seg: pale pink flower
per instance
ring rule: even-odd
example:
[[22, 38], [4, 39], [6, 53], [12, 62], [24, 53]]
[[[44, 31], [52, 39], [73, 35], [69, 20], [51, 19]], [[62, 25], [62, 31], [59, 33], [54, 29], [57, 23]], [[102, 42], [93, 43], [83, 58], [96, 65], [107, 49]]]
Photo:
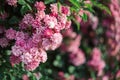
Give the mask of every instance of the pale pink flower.
[[42, 20], [45, 16], [45, 12], [43, 11], [37, 11], [36, 15], [35, 13], [36, 17], [35, 19], [38, 19], [38, 21]]
[[51, 41], [49, 39], [45, 38], [43, 38], [42, 41], [42, 48], [44, 48], [46, 50], [50, 50], [51, 48]]
[[37, 61], [33, 61], [31, 62], [26, 65], [25, 64], [25, 69], [31, 71], [35, 70], [39, 65], [39, 62]]
[[9, 39], [11, 39], [9, 40], [15, 39], [16, 35], [16, 31], [11, 28], [5, 31], [6, 32], [5, 36]]
[[35, 61], [44, 62], [42, 63], [46, 62], [47, 58], [47, 53], [42, 49], [35, 48], [31, 48], [30, 50], [30, 54], [31, 54], [34, 61]]
[[32, 57], [31, 53], [27, 52], [25, 53], [23, 53], [20, 57], [21, 61], [25, 63], [23, 64], [26, 64], [30, 62], [32, 62], [33, 57]]
[[47, 54], [43, 49], [39, 49], [40, 53], [41, 62], [45, 63], [47, 60]]
[[51, 39], [43, 38], [42, 45], [42, 47], [46, 50], [54, 50], [59, 47], [62, 41], [62, 35], [59, 33], [55, 33], [49, 38]]
[[46, 15], [44, 19], [45, 25], [52, 29], [57, 25], [57, 19], [54, 17], [47, 15]]
[[44, 3], [40, 1], [41, 2], [37, 2], [37, 0], [34, 6], [37, 8], [38, 11], [44, 11], [46, 7]]
[[57, 3], [53, 4], [50, 4], [50, 7], [51, 11], [54, 15], [58, 14], [58, 10]]
[[71, 20], [67, 21], [65, 25], [65, 29], [69, 29], [71, 25], [71, 21], [69, 21]]
[[25, 51], [26, 50], [22, 47], [15, 45], [13, 46], [12, 47], [12, 53], [14, 56], [18, 56], [22, 55]]
[[51, 50], [54, 50], [60, 46], [62, 42], [63, 38], [61, 34], [59, 33], [55, 33], [51, 36], [50, 40], [52, 41]]
[[58, 22], [62, 23], [61, 24], [61, 25], [65, 25], [67, 21], [67, 16], [64, 14], [62, 14], [58, 16]]

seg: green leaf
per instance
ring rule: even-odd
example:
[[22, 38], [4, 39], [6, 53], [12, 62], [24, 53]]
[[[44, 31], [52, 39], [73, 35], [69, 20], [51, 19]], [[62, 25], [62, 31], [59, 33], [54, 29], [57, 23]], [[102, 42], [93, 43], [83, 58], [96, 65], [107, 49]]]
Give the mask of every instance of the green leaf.
[[96, 73], [91, 70], [90, 72], [91, 76], [93, 79], [94, 80], [96, 80], [95, 74]]
[[34, 3], [36, 1], [34, 0], [25, 0], [30, 3]]
[[71, 3], [72, 4], [79, 9], [80, 7], [80, 5], [78, 1], [76, 0], [69, 0]]
[[86, 22], [87, 20], [88, 19], [86, 14], [85, 13], [81, 16], [83, 20], [84, 21]]
[[14, 17], [10, 18], [8, 22], [10, 23], [8, 24], [17, 24], [19, 21], [17, 17], [16, 16], [12, 16]]
[[109, 9], [109, 8], [104, 5], [93, 1], [93, 6], [100, 8], [101, 10], [105, 10], [110, 16], [111, 14], [111, 13]]
[[55, 60], [53, 63], [54, 66], [58, 66], [59, 64], [59, 62]]
[[18, 0], [18, 3], [21, 5], [25, 5], [26, 4], [25, 0]]
[[78, 23], [74, 17], [70, 17], [74, 22], [76, 24], [77, 28], [77, 30], [80, 30], [80, 23]]
[[5, 77], [1, 80], [7, 80], [7, 76], [3, 76]]
[[92, 12], [96, 13], [95, 12], [93, 9], [92, 4], [85, 4], [85, 9], [91, 12]]
[[61, 3], [59, 2], [57, 3], [58, 11], [60, 12]]
[[73, 66], [69, 66], [68, 71], [70, 72], [68, 73], [73, 73], [75, 71], [75, 67]]
[[45, 4], [49, 4], [56, 1], [54, 0], [44, 0], [44, 1]]
[[24, 15], [27, 11], [32, 10], [31, 6], [28, 4], [24, 5], [23, 5], [20, 11], [21, 11], [21, 14]]

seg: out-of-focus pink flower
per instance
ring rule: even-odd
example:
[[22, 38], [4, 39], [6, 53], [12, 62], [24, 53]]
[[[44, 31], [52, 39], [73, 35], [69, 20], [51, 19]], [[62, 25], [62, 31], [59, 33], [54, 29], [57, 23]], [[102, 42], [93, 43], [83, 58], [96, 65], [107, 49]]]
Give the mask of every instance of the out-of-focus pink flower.
[[0, 19], [5, 20], [8, 16], [9, 15], [5, 12], [1, 13], [0, 14]]
[[120, 78], [120, 70], [118, 70], [116, 74], [116, 79]]
[[59, 73], [58, 71], [58, 78], [59, 76], [58, 80], [75, 80], [75, 76], [74, 75], [70, 75], [70, 76], [66, 78], [64, 72], [60, 71]]
[[98, 76], [102, 74], [102, 71], [105, 67], [105, 63], [102, 59], [101, 57], [101, 53], [99, 49], [95, 48], [94, 48], [92, 52], [92, 58], [88, 63], [88, 65], [92, 67], [94, 70], [98, 71]]
[[35, 76], [37, 80], [41, 80], [40, 79], [42, 76], [40, 72], [36, 72], [38, 73], [34, 73]]
[[81, 52], [83, 51], [79, 49], [78, 51], [71, 53], [70, 52], [69, 58], [70, 56], [70, 61], [73, 65], [78, 66], [83, 64], [83, 62], [84, 64], [86, 60], [83, 52]]
[[74, 39], [76, 40], [71, 41], [67, 48], [67, 51], [70, 52], [74, 52], [78, 51], [80, 44], [81, 36], [79, 35]]
[[109, 77], [106, 75], [102, 77], [102, 80], [109, 80]]
[[68, 37], [73, 39], [78, 35], [70, 28], [68, 29], [63, 32], [62, 31], [63, 37]]
[[82, 19], [80, 16], [76, 15], [75, 14], [75, 18], [78, 23], [79, 23], [83, 20]]
[[0, 25], [0, 34], [4, 33], [5, 29], [4, 27]]
[[38, 11], [44, 11], [46, 7], [44, 3], [40, 1], [41, 2], [37, 2], [37, 0], [34, 6], [37, 8]]
[[8, 46], [9, 42], [9, 40], [5, 38], [0, 38], [0, 46], [3, 48]]
[[17, 0], [6, 0], [6, 1], [9, 5], [14, 6], [17, 4]]
[[99, 22], [97, 17], [91, 14], [91, 16], [90, 14], [92, 28], [95, 30], [97, 28], [98, 24], [98, 22]]
[[15, 39], [16, 35], [16, 31], [11, 28], [5, 31], [7, 33], [5, 34], [7, 38], [11, 40], [14, 39]]
[[29, 79], [28, 75], [24, 74], [23, 76], [22, 74], [22, 80], [29, 80]]
[[98, 48], [94, 48], [92, 51], [92, 59], [95, 60], [101, 60], [101, 52]]

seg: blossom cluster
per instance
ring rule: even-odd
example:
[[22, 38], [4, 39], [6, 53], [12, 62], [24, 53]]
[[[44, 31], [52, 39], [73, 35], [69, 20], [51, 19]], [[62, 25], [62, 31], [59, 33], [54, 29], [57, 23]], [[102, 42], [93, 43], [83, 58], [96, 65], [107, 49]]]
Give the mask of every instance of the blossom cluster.
[[94, 70], [98, 71], [98, 76], [102, 75], [103, 73], [102, 74], [104, 67], [105, 69], [105, 64], [104, 60], [102, 60], [101, 56], [101, 52], [98, 48], [94, 48], [92, 51], [92, 58], [88, 63], [88, 65], [92, 67]]
[[83, 64], [83, 62], [84, 64], [86, 60], [85, 57], [84, 53], [79, 47], [80, 45], [81, 35], [78, 35], [74, 32], [73, 31], [71, 28], [69, 29], [64, 32], [63, 33], [64, 37], [69, 37], [67, 38], [71, 39], [69, 43], [68, 44], [66, 43], [62, 43], [61, 47], [62, 51], [68, 52], [69, 54], [69, 59], [72, 64], [76, 66], [79, 66]]
[[[14, 39], [15, 41], [14, 47], [13, 45], [11, 49], [11, 53], [12, 52], [10, 59], [12, 65], [22, 62], [24, 63], [26, 71], [27, 70], [31, 70], [29, 71], [36, 69], [39, 65], [42, 61], [42, 63], [46, 62], [47, 58], [47, 54], [46, 51], [50, 50], [54, 50], [60, 46], [62, 41], [63, 37], [61, 33], [61, 30], [70, 28], [71, 22], [71, 21], [67, 19], [67, 15], [68, 17], [70, 15], [70, 11], [68, 6], [61, 6], [59, 11], [58, 7], [57, 9], [57, 3], [51, 4], [50, 7], [51, 12], [48, 14], [49, 13], [45, 13], [46, 7], [44, 3], [40, 1], [41, 2], [36, 1], [36, 2], [34, 5], [36, 9], [36, 13], [35, 14], [29, 13], [25, 14], [23, 18], [19, 23], [19, 27], [18, 30], [15, 30], [11, 28], [6, 30], [5, 31], [5, 37], [7, 38], [2, 40], [0, 44], [2, 47], [6, 46], [6, 39], [13, 41]], [[13, 0], [7, 0], [9, 5], [14, 5], [16, 2], [17, 1], [13, 2]], [[5, 45], [4, 43], [5, 41]]]
[[120, 48], [120, 43], [119, 42], [120, 38], [119, 34], [120, 34], [119, 28], [120, 24], [119, 25], [120, 22], [119, 17], [120, 19], [120, 14], [119, 16], [120, 12], [119, 6], [120, 8], [119, 3], [119, 1], [117, 0], [111, 0], [110, 9], [113, 16], [114, 21], [113, 22], [110, 26], [109, 31], [111, 34], [111, 36], [108, 36], [112, 38], [110, 39], [109, 40], [109, 44], [108, 42], [109, 46], [111, 43], [111, 49], [110, 54], [114, 56], [119, 52]]

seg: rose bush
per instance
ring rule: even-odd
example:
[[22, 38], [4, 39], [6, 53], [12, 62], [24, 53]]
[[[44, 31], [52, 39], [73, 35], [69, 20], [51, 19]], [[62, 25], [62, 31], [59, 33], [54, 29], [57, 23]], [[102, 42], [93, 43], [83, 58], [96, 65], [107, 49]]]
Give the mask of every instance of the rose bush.
[[58, 80], [120, 80], [120, 57], [119, 53], [120, 45], [119, 41], [120, 39], [119, 35], [120, 31], [119, 29], [120, 23], [119, 17], [120, 18], [120, 0], [104, 0], [106, 1], [100, 0], [97, 1], [93, 0], [0, 0], [0, 80]]

